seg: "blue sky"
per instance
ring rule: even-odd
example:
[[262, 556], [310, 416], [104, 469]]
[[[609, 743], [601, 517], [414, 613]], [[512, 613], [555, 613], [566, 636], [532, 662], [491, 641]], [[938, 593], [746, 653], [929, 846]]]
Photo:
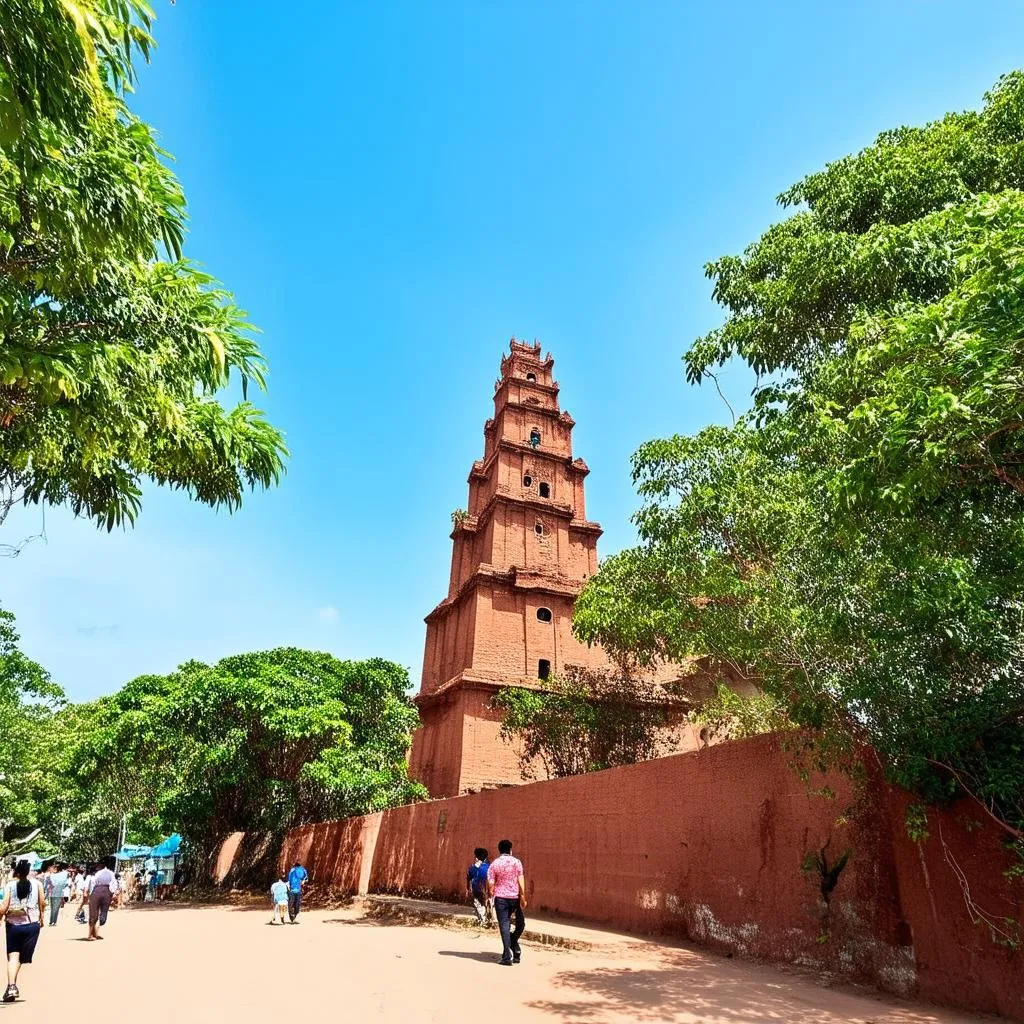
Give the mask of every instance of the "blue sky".
[[[18, 617], [25, 646], [76, 699], [112, 691], [137, 673], [169, 671], [182, 661], [286, 644], [329, 650], [343, 657], [387, 656], [407, 666], [418, 686], [425, 615], [446, 592], [451, 510], [466, 503], [466, 472], [479, 454], [499, 359], [511, 335], [540, 339], [555, 357], [563, 404], [576, 418], [576, 452], [589, 462], [588, 513], [604, 525], [604, 555], [630, 544], [636, 501], [627, 472], [630, 453], [646, 438], [698, 429], [727, 415], [713, 391], [686, 387], [680, 359], [689, 341], [721, 320], [702, 270], [707, 260], [741, 249], [779, 215], [773, 198], [802, 175], [870, 142], [878, 131], [979, 104], [986, 88], [1020, 61], [1024, 7], [1013, 2], [705, 3], [383, 3], [156, 0], [158, 50], [143, 76], [134, 108], [158, 128], [189, 196], [192, 222], [187, 251], [229, 286], [260, 328], [272, 371], [264, 405], [294, 452], [283, 484], [229, 517], [150, 487], [137, 529], [108, 536], [56, 509], [46, 514], [47, 538], [4, 565], [3, 601]], [[0, 539], [9, 543], [40, 528], [40, 511], [12, 514]], [[742, 406], [748, 381], [734, 370], [724, 383]]]

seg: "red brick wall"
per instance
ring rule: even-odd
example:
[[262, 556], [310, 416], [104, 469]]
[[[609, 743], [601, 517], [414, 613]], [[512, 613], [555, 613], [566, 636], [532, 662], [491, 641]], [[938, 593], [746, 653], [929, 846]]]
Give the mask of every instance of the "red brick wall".
[[[908, 840], [903, 823], [907, 795], [876, 784], [847, 816], [855, 796], [845, 778], [830, 778], [834, 799], [814, 794], [793, 771], [777, 737], [760, 737], [610, 771], [397, 808], [379, 815], [294, 829], [281, 853], [284, 860], [305, 859], [314, 881], [357, 891], [360, 876], [364, 890], [415, 893], [457, 898], [474, 845], [495, 849], [498, 838], [510, 837], [525, 864], [533, 907], [641, 932], [675, 934], [724, 950], [776, 960], [817, 963], [895, 991], [964, 1007], [1024, 1018], [1024, 957], [994, 943], [985, 925], [972, 923], [958, 871], [979, 908], [994, 917], [1024, 920], [1024, 891], [1002, 874], [1012, 862], [995, 829], [964, 804], [929, 813], [930, 838], [918, 844]], [[826, 905], [820, 894], [820, 875], [804, 868], [806, 857], [824, 848], [830, 861], [850, 849], [850, 859]]]
[[421, 726], [415, 730], [409, 758], [409, 770], [412, 778], [423, 783], [431, 793], [458, 793], [460, 789], [460, 767], [463, 755], [462, 742], [464, 693], [457, 689], [450, 692], [436, 702], [420, 708]]
[[440, 795], [455, 795], [462, 792], [520, 784], [523, 780], [521, 766], [521, 744], [505, 742], [500, 733], [502, 715], [491, 703], [496, 687], [479, 684], [454, 687], [439, 699], [421, 708], [421, 727], [415, 731], [409, 762], [410, 776], [425, 785], [430, 793]]
[[[494, 673], [510, 682], [517, 678], [536, 679], [540, 657], [551, 661], [551, 673], [558, 675], [569, 665], [581, 665], [599, 669], [608, 667], [608, 660], [601, 648], [583, 645], [572, 633], [573, 597], [499, 585], [482, 584], [458, 600], [446, 615], [428, 622], [421, 690], [421, 694], [430, 694], [466, 670]], [[552, 611], [552, 622], [544, 623], [536, 617], [540, 606]]]
[[[919, 844], [910, 840], [902, 824], [909, 799], [906, 793], [887, 791], [895, 860], [904, 917], [912, 923], [917, 966], [923, 992], [931, 998], [963, 1007], [996, 1012], [1024, 1021], [1024, 948], [1014, 953], [996, 942], [1017, 929], [1024, 932], [1024, 880], [1009, 881], [1004, 872], [1019, 860], [1001, 848], [1003, 834], [986, 821], [984, 813], [965, 800], [941, 812], [928, 812], [929, 839]], [[994, 934], [985, 922], [988, 918], [999, 931]]]

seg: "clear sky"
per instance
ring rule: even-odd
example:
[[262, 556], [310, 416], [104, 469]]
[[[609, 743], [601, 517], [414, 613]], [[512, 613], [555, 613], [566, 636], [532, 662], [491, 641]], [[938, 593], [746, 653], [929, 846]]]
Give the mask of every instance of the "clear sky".
[[[289, 644], [325, 649], [343, 657], [385, 656], [406, 665], [418, 686], [425, 615], [446, 593], [451, 510], [466, 503], [466, 476], [481, 447], [498, 361], [511, 335], [540, 340], [555, 356], [563, 406], [576, 417], [575, 449], [590, 465], [587, 512], [604, 525], [601, 553], [614, 553], [632, 540], [629, 455], [646, 438], [697, 429], [728, 414], [712, 391], [686, 387], [680, 357], [691, 340], [721, 320], [702, 270], [705, 261], [743, 248], [779, 215], [773, 198], [802, 175], [870, 142], [878, 131], [975, 105], [1001, 73], [1023, 63], [1024, 4], [980, 2], [618, 2], [314, 3], [308, 0], [156, 0], [158, 47], [133, 106], [160, 131], [189, 196], [192, 224], [187, 251], [230, 287], [261, 329], [272, 372], [265, 407], [293, 450], [288, 473], [277, 491], [254, 495], [234, 517], [150, 488], [136, 530], [108, 535], [55, 510], [46, 514], [47, 537], [4, 564], [3, 603], [17, 614], [25, 646], [76, 699], [112, 691], [137, 673], [170, 671], [181, 661]], [[9, 543], [39, 529], [40, 512], [13, 514], [0, 539]], [[725, 383], [731, 397], [744, 404], [748, 381], [735, 371]]]

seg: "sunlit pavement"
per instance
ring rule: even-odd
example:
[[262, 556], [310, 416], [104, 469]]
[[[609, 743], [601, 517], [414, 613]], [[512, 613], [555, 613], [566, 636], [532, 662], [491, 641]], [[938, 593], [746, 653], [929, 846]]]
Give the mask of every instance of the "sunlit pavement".
[[171, 1020], [194, 1024], [209, 1022], [329, 1022], [370, 1020], [408, 1024], [427, 1022], [692, 1022], [739, 1024], [768, 1021], [790, 1024], [952, 1024], [980, 1019], [922, 1006], [912, 1007], [854, 991], [825, 988], [773, 968], [716, 957], [694, 950], [650, 945], [632, 950], [577, 952], [524, 945], [523, 963], [510, 969], [496, 964], [500, 947], [496, 933], [370, 922], [357, 911], [303, 911], [299, 925], [269, 926], [269, 909], [165, 905], [113, 912], [101, 942], [84, 942], [85, 928], [66, 915], [55, 929], [44, 929], [34, 963], [21, 971], [22, 1002], [0, 1006], [2, 1021], [125, 1024]]

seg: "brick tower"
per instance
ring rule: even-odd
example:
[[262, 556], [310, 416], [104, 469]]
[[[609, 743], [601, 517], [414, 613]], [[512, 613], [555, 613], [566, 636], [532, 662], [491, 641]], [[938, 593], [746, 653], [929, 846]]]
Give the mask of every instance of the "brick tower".
[[494, 393], [494, 417], [484, 424], [484, 455], [470, 471], [468, 511], [454, 515], [451, 577], [447, 597], [426, 617], [427, 629], [421, 689], [417, 699], [423, 725], [415, 734], [409, 768], [435, 798], [521, 782], [518, 751], [499, 737], [500, 715], [489, 705], [493, 694], [506, 685], [534, 685], [570, 665], [607, 666], [604, 653], [580, 644], [570, 632], [574, 602], [585, 580], [597, 567], [596, 545], [602, 529], [585, 518], [584, 481], [589, 471], [582, 459], [573, 459], [571, 436], [574, 420], [560, 409], [551, 355], [541, 358], [541, 346], [512, 339]]

